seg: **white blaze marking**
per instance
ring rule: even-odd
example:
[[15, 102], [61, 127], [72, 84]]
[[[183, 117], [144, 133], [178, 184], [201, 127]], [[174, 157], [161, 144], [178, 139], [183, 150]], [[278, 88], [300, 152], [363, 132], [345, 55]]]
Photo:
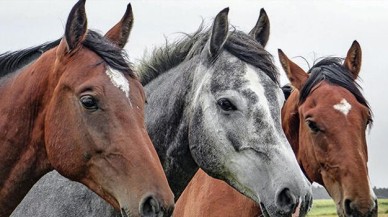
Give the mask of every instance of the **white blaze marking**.
[[346, 116], [349, 112], [351, 109], [351, 105], [345, 100], [347, 99], [342, 99], [341, 102], [333, 106], [333, 108], [341, 112]]
[[106, 73], [110, 79], [112, 83], [112, 84], [125, 93], [126, 97], [129, 97], [129, 90], [130, 90], [128, 81], [125, 77], [120, 71], [112, 69], [113, 68], [108, 67], [108, 68], [106, 71]]
[[269, 108], [270, 108], [268, 100], [265, 95], [265, 91], [260, 79], [256, 71], [252, 66], [248, 65], [247, 66], [247, 70], [245, 76], [244, 76], [247, 81], [248, 79], [248, 84], [246, 88], [247, 88], [253, 91], [258, 96], [258, 100], [256, 105], [260, 107], [265, 111], [266, 117], [273, 127], [274, 125], [272, 118], [270, 114], [271, 113]]
[[[260, 107], [265, 113], [266, 117], [263, 117], [272, 128], [273, 132], [272, 133], [276, 135], [276, 137], [278, 144], [284, 144], [277, 146], [278, 150], [284, 161], [293, 162], [294, 166], [290, 167], [296, 174], [296, 170], [298, 170], [300, 174], [304, 177], [303, 172], [294, 165], [298, 165], [296, 159], [294, 156], [290, 145], [286, 145], [288, 143], [285, 137], [278, 133], [275, 126], [281, 126], [280, 123], [275, 123], [275, 120], [272, 118], [270, 108], [269, 101], [265, 95], [265, 91], [261, 81], [255, 69], [251, 66], [247, 64], [247, 69], [245, 77], [249, 82], [247, 86], [252, 91], [257, 94], [259, 100], [256, 105]], [[281, 99], [285, 99], [279, 87], [278, 96]], [[278, 166], [281, 167], [281, 165]]]

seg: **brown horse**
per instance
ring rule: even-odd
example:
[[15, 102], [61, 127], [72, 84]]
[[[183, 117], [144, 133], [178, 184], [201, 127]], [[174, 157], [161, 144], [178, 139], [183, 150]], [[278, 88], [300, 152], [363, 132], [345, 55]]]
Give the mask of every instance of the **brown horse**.
[[[296, 155], [300, 165], [309, 179], [323, 185], [337, 204], [337, 212], [339, 216], [377, 216], [377, 205], [376, 198], [370, 186], [367, 167], [368, 156], [365, 135], [366, 128], [372, 121], [370, 109], [367, 102], [360, 92], [358, 84], [354, 81], [358, 78], [361, 65], [361, 48], [357, 41], [354, 41], [343, 64], [340, 58], [326, 58], [314, 65], [307, 74], [294, 63], [279, 49], [279, 57], [283, 68], [293, 87], [293, 91], [287, 100], [282, 110], [282, 125]], [[211, 178], [199, 170], [176, 204], [174, 216], [178, 217], [183, 216], [187, 217], [194, 216], [234, 216], [251, 217], [261, 215], [260, 207], [253, 201], [237, 192], [222, 181]]]
[[175, 209], [173, 215], [175, 217], [230, 217], [256, 217], [262, 214], [259, 204], [247, 197], [241, 194], [222, 180], [216, 179], [206, 174], [203, 170], [199, 169], [176, 203]]
[[[65, 29], [65, 34], [58, 46], [45, 52], [34, 62], [14, 72], [2, 73], [0, 84], [0, 217], [9, 216], [35, 182], [46, 173], [54, 169], [64, 176], [76, 181], [83, 183], [115, 207], [121, 210], [122, 216], [159, 216], [166, 212], [171, 212], [174, 200], [155, 150], [146, 131], [144, 121], [144, 109], [145, 95], [142, 87], [132, 70], [121, 47], [127, 40], [133, 20], [130, 4], [122, 20], [108, 32], [106, 38], [87, 28], [84, 0], [80, 0], [70, 12]], [[16, 64], [21, 54], [14, 52], [1, 55], [2, 63], [0, 69]]]

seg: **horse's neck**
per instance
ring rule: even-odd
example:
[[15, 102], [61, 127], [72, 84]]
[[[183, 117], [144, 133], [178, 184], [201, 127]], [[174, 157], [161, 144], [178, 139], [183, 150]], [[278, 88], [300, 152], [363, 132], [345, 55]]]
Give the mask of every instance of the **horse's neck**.
[[146, 121], [147, 129], [160, 158], [171, 188], [173, 190], [176, 201], [198, 169], [198, 167], [192, 157], [189, 149], [188, 130], [189, 114], [188, 106], [191, 93], [191, 86], [192, 80], [190, 75], [187, 71], [183, 73], [178, 68], [161, 75], [145, 86], [148, 103], [146, 109]]
[[44, 144], [44, 134], [43, 130], [44, 122], [44, 103], [42, 102], [43, 90], [47, 89], [44, 76], [44, 72], [32, 70], [33, 66], [25, 68], [19, 72], [9, 76], [0, 88], [1, 95], [0, 96], [0, 131], [0, 153], [0, 216], [8, 216], [36, 181], [46, 172], [50, 169], [47, 159]]

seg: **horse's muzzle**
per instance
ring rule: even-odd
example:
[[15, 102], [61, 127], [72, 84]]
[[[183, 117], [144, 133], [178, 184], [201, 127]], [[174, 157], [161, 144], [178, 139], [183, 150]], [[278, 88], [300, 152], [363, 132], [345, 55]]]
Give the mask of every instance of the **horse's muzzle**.
[[127, 208], [121, 208], [121, 216], [124, 217], [170, 217], [172, 214], [174, 208], [173, 204], [172, 206], [164, 206], [162, 205], [163, 203], [159, 201], [156, 197], [152, 196], [148, 196], [144, 198], [140, 201], [139, 208], [139, 214], [134, 214]]
[[361, 213], [357, 208], [352, 202], [351, 200], [347, 199], [346, 199], [344, 203], [344, 208], [345, 216], [348, 217], [377, 217], [378, 215], [378, 203], [377, 199], [373, 201], [375, 202], [374, 203], [371, 209], [366, 213]]

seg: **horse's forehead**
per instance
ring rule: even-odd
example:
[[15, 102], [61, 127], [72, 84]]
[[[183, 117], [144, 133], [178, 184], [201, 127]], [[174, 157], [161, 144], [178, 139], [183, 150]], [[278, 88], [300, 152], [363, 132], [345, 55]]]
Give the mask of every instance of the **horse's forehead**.
[[213, 68], [213, 72], [210, 85], [212, 93], [215, 93], [220, 91], [233, 90], [240, 92], [247, 97], [251, 99], [256, 102], [258, 97], [264, 97], [268, 99], [271, 103], [280, 101], [278, 99], [284, 96], [279, 93], [280, 89], [265, 73], [258, 68], [246, 63], [231, 55], [227, 55], [225, 59], [217, 62]]
[[268, 102], [270, 104], [276, 103], [275, 104], [279, 103], [279, 101], [284, 101], [284, 97], [278, 86], [263, 72], [259, 69], [250, 65], [247, 65], [246, 70], [244, 77], [246, 81], [245, 85], [243, 88], [249, 90], [260, 98], [265, 98]]
[[347, 112], [354, 106], [356, 99], [354, 95], [349, 91], [345, 88], [327, 83], [328, 82], [322, 82], [322, 84], [313, 91], [311, 95], [313, 96], [315, 103], [320, 102], [320, 104], [327, 106], [332, 106], [335, 110], [339, 111], [342, 110], [342, 112]]
[[[354, 95], [349, 91], [345, 88], [327, 83], [322, 81], [322, 84], [312, 92], [310, 94], [303, 103], [300, 108], [300, 112], [304, 115], [312, 115], [314, 116], [318, 114], [322, 119], [339, 121], [345, 119], [354, 123], [365, 119], [369, 117], [369, 109], [358, 101]], [[331, 123], [337, 123], [332, 121], [327, 121], [327, 126]]]
[[340, 112], [346, 116], [347, 116], [350, 111], [352, 107], [350, 103], [344, 98], [342, 99], [341, 100], [341, 101], [334, 105], [333, 106], [334, 109]]
[[129, 93], [130, 89], [128, 80], [127, 79], [122, 72], [121, 72], [110, 67], [107, 67], [105, 72], [108, 77], [113, 85], [120, 90], [125, 94], [127, 98], [129, 97]]
[[211, 68], [212, 69], [211, 88], [212, 92], [228, 90], [233, 89], [240, 89], [245, 81], [243, 77], [245, 73], [246, 67], [244, 62], [235, 57], [231, 57], [227, 58], [220, 58], [216, 62]]

